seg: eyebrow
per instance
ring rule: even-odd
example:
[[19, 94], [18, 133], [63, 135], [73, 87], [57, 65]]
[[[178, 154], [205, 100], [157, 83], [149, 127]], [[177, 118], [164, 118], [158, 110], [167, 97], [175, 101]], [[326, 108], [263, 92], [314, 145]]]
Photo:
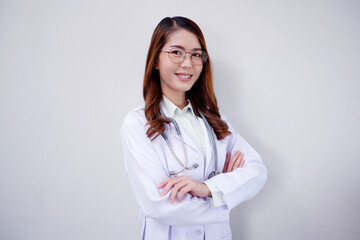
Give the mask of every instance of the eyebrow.
[[[186, 49], [182, 46], [178, 45], [172, 45], [169, 47], [179, 48], [184, 50]], [[191, 50], [202, 50], [202, 48], [194, 48]]]

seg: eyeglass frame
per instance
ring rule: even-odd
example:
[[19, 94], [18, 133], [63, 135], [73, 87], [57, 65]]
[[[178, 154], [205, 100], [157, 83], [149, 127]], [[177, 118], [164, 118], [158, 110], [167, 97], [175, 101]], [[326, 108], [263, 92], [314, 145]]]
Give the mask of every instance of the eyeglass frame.
[[[207, 51], [201, 50], [202, 53], [206, 55], [206, 57], [204, 61], [202, 61], [202, 65], [199, 65], [195, 64], [193, 60], [192, 59], [192, 54], [200, 50], [194, 50], [193, 52], [185, 52], [184, 50], [176, 48], [172, 48], [168, 51], [160, 51], [163, 52], [168, 53], [169, 60], [174, 63], [177, 64], [177, 63], [181, 63], [185, 60], [186, 56], [187, 53], [190, 53], [190, 58], [192, 63], [197, 66], [201, 66], [205, 64], [208, 58], [208, 54], [205, 52]], [[173, 62], [170, 57], [170, 52], [175, 49], [183, 51], [184, 53], [183, 60], [179, 62]]]

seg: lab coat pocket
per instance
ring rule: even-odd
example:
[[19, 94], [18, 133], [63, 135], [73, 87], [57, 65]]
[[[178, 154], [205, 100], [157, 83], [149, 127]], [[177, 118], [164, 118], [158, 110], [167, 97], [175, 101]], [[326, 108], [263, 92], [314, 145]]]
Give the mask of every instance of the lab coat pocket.
[[141, 224], [142, 228], [141, 239], [144, 240], [145, 240], [146, 225], [146, 217], [142, 217], [140, 224]]
[[222, 235], [221, 239], [226, 240], [231, 240], [232, 238], [232, 232], [230, 227], [230, 223], [228, 222], [226, 222], [222, 224], [223, 230], [223, 237]]
[[232, 233], [230, 232], [229, 234], [221, 238], [223, 240], [232, 240]]
[[232, 238], [232, 234], [229, 222], [228, 221], [226, 222], [222, 222], [214, 224], [207, 225], [206, 228], [205, 238], [211, 240], [221, 240], [219, 239], [231, 240]]
[[142, 240], [164, 239], [168, 239], [169, 233], [169, 228], [172, 227], [164, 223], [149, 217], [145, 217], [145, 225], [144, 223], [143, 229]]

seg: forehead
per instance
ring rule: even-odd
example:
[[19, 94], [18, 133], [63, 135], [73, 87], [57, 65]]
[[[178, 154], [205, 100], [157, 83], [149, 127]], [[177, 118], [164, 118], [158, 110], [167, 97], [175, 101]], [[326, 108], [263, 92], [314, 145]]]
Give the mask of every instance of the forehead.
[[173, 45], [177, 45], [181, 46], [186, 49], [190, 50], [191, 49], [197, 48], [201, 48], [201, 46], [197, 36], [189, 31], [183, 29], [179, 29], [170, 35], [167, 41], [164, 46], [164, 48], [169, 47]]

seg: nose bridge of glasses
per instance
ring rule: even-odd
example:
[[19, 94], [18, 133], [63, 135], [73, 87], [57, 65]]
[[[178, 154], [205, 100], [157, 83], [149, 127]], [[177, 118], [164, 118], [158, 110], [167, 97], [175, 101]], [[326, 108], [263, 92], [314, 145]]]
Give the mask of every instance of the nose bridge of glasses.
[[189, 60], [192, 65], [193, 63], [192, 58], [192, 54], [193, 53], [189, 52], [182, 51], [182, 56], [183, 54], [181, 62], [179, 62], [183, 64], [186, 63], [186, 56], [188, 52], [190, 55]]
[[189, 54], [189, 59], [191, 63], [194, 63], [193, 60], [192, 56], [193, 52], [185, 52], [184, 50], [183, 54], [183, 58], [182, 62], [186, 61], [186, 55]]
[[187, 54], [191, 55], [190, 56], [190, 59], [192, 59], [192, 52], [183, 52], [183, 58], [185, 59]]

